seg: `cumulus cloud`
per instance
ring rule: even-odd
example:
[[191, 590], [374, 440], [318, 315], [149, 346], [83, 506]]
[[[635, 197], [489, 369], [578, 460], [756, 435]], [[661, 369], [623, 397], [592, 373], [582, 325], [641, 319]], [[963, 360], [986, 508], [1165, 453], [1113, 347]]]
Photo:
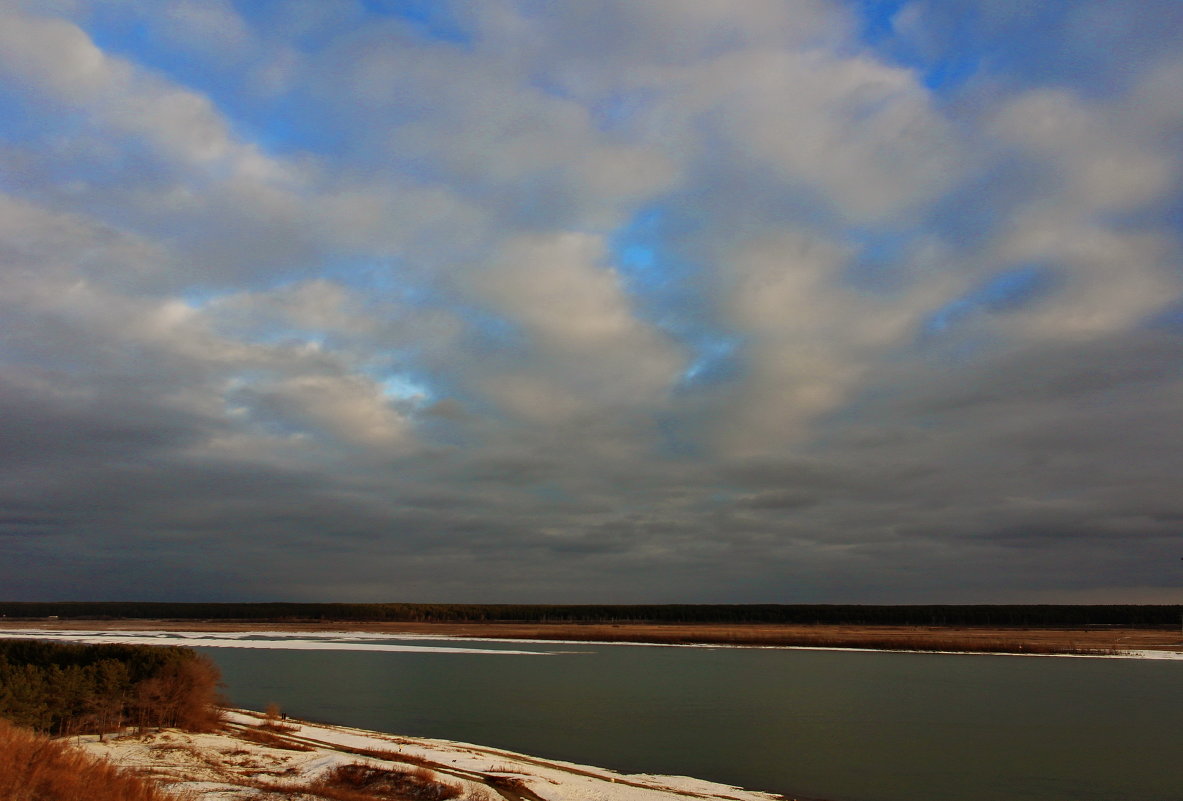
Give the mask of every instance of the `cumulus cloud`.
[[608, 406], [650, 406], [659, 404], [679, 374], [679, 355], [660, 333], [636, 318], [617, 274], [606, 263], [607, 253], [602, 240], [586, 235], [569, 233], [548, 237], [525, 237], [508, 243], [504, 251], [472, 281], [474, 292], [507, 320], [521, 327], [530, 341], [533, 358], [527, 376], [506, 374], [494, 378], [499, 393], [517, 412], [552, 417], [557, 413]]
[[[361, 3], [5, 3], [0, 33], [0, 473], [0, 582], [16, 598], [273, 598], [490, 601], [1166, 601], [1177, 560], [1181, 314], [1180, 143], [1183, 116], [1175, 2], [976, 5], [913, 0], [890, 7], [823, 0], [682, 3], [663, 0], [538, 4], [530, 0], [383, 9]], [[147, 571], [176, 581], [130, 582]]]

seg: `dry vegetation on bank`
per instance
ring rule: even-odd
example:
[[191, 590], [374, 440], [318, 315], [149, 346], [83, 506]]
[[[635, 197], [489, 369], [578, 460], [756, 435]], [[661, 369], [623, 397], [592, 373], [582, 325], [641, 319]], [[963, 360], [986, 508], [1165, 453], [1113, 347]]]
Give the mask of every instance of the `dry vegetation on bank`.
[[[1088, 632], [981, 631], [939, 628], [809, 627], [786, 628], [729, 626], [725, 627], [664, 627], [640, 624], [633, 626], [534, 627], [515, 636], [528, 639], [668, 644], [709, 644], [739, 646], [837, 648], [941, 652], [1107, 655], [1117, 653], [1116, 638], [1106, 634], [1090, 636]], [[510, 635], [492, 626], [469, 635], [480, 638]]]
[[718, 623], [639, 623], [367, 622], [344, 620], [288, 621], [164, 620], [140, 620], [0, 621], [0, 630], [187, 631], [228, 632], [258, 631], [311, 632], [355, 632], [500, 639], [522, 639], [674, 644], [711, 644], [737, 646], [855, 648], [897, 650], [1025, 653], [1032, 654], [1080, 653], [1106, 654], [1131, 650], [1183, 652], [1183, 636], [1178, 625], [1143, 628], [1104, 626], [1046, 627], [1029, 626], [877, 625]]
[[215, 695], [220, 675], [213, 663], [187, 648], [114, 645], [82, 645], [37, 641], [0, 641], [0, 798], [4, 801], [160, 801], [177, 798], [160, 790], [154, 782], [122, 771], [48, 735], [121, 732], [130, 727], [181, 727], [196, 731], [210, 731], [221, 722]]
[[191, 794], [179, 795], [167, 793], [150, 780], [119, 769], [107, 761], [90, 755], [62, 741], [54, 741], [45, 736], [19, 728], [0, 718], [0, 799], [7, 801], [181, 801], [194, 798]]
[[[435, 773], [425, 768], [389, 768], [360, 763], [350, 763], [337, 766], [314, 780], [302, 783], [281, 783], [261, 781], [250, 785], [264, 791], [294, 797], [306, 795], [329, 801], [448, 801], [462, 795], [462, 789], [456, 785], [440, 781]], [[468, 799], [477, 801], [470, 792]], [[490, 798], [486, 792], [482, 797]]]

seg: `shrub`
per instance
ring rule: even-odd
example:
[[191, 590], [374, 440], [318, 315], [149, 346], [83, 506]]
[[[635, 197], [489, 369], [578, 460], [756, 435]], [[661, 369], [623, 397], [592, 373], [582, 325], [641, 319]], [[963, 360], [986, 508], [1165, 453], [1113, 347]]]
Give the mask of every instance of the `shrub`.
[[274, 702], [270, 702], [267, 706], [263, 717], [263, 721], [259, 724], [259, 728], [278, 733], [289, 733], [297, 731], [299, 727], [280, 722], [285, 718], [279, 705]]

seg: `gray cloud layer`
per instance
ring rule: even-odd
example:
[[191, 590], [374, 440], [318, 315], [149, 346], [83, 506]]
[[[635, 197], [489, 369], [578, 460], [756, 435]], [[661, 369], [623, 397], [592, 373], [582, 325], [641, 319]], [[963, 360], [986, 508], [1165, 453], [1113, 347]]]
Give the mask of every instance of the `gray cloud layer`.
[[[375, 15], [349, 3], [292, 3], [253, 15], [230, 3], [6, 5], [0, 31], [0, 100], [13, 114], [0, 140], [0, 596], [12, 599], [260, 599], [589, 602], [676, 601], [1178, 601], [1183, 452], [1183, 274], [1180, 253], [1183, 64], [1163, 32], [1180, 24], [1176, 4], [1122, 5], [1087, 1], [1050, 20], [983, 9], [968, 40], [956, 40], [960, 4], [909, 1], [894, 18], [892, 38], [876, 45], [849, 4], [822, 2], [582, 2], [543, 6], [505, 1], [451, 9], [455, 35], [425, 34], [422, 21]], [[961, 84], [945, 85], [924, 70], [958, 50], [976, 66]], [[119, 43], [133, 25], [148, 31], [158, 51]], [[1030, 54], [1036, 35], [1057, 43]]]

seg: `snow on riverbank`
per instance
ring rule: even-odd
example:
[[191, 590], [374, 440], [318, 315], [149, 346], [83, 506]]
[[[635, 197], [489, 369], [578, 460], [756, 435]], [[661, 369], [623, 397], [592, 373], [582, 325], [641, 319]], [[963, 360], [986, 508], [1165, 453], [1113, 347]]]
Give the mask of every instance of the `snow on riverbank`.
[[[32, 629], [8, 630], [0, 629], [0, 638], [39, 639], [93, 644], [178, 645], [197, 647], [296, 650], [324, 650], [542, 656], [554, 654], [556, 651], [514, 650], [486, 646], [496, 643], [502, 644], [554, 646], [599, 646], [685, 648], [721, 648], [935, 654], [973, 656], [1014, 656], [1059, 658], [1183, 660], [1183, 651], [1132, 649], [1113, 652], [1069, 654], [1017, 652], [920, 650], [830, 646], [808, 646], [661, 643], [471, 637], [437, 634], [433, 635], [355, 631], [306, 632], [266, 631], [234, 632], [84, 630]], [[480, 644], [485, 647], [470, 647], [422, 643], [441, 641]]]
[[398, 642], [355, 642], [356, 638], [390, 640], [410, 638], [347, 632], [328, 634], [305, 634], [293, 635], [280, 632], [224, 633], [170, 631], [121, 632], [117, 631], [87, 631], [23, 630], [19, 631], [0, 631], [0, 638], [51, 640], [88, 644], [171, 645], [257, 649], [367, 651], [507, 655], [546, 655], [547, 652], [430, 645], [411, 645]]
[[[197, 734], [168, 730], [147, 735], [100, 739], [96, 736], [79, 738], [81, 747], [120, 766], [146, 772], [178, 790], [192, 793], [201, 801], [264, 801], [293, 798], [291, 793], [329, 775], [340, 766], [360, 763], [387, 770], [430, 770], [435, 780], [459, 789], [458, 800], [489, 801], [671, 801], [690, 798], [726, 801], [772, 801], [781, 797], [686, 777], [619, 774], [605, 769], [531, 757], [502, 750], [442, 740], [403, 737], [340, 726], [287, 720], [281, 728], [292, 728], [278, 733], [258, 728], [263, 722], [256, 713], [228, 711], [226, 732], [214, 734]], [[263, 739], [276, 738], [274, 746], [249, 739], [263, 731]]]

